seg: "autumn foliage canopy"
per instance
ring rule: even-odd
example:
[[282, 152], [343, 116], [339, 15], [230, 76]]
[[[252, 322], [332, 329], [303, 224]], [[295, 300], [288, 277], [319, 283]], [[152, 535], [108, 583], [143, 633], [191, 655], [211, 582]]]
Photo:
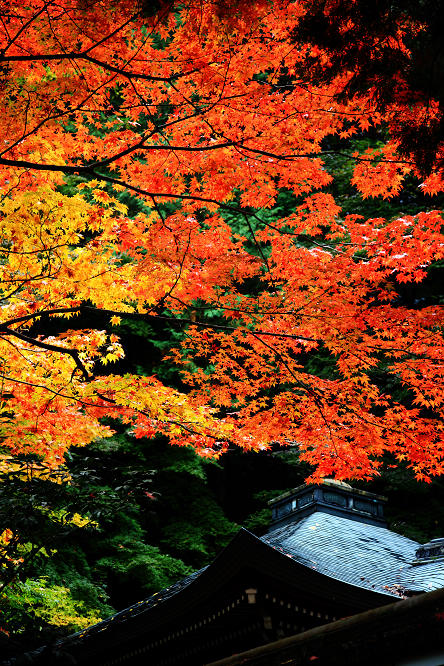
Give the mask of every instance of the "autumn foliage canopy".
[[[413, 307], [398, 301], [398, 286], [423, 281], [431, 264], [443, 257], [442, 214], [427, 202], [422, 213], [375, 220], [343, 212], [328, 188], [332, 179], [324, 164], [329, 138], [344, 140], [383, 127], [386, 144], [348, 155], [354, 163], [353, 184], [364, 197], [391, 197], [398, 194], [406, 177], [416, 177], [425, 195], [442, 191], [444, 146], [437, 139], [428, 151], [427, 167], [402, 141], [402, 128], [440, 126], [442, 114], [440, 100], [427, 97], [395, 68], [390, 73], [391, 96], [381, 96], [380, 79], [370, 77], [367, 89], [350, 85], [361, 69], [382, 57], [409, 62], [411, 41], [425, 26], [402, 13], [385, 33], [367, 34], [365, 59], [338, 67], [336, 47], [310, 36], [306, 20], [314, 10], [337, 29], [340, 36], [354, 30], [357, 13], [339, 11], [359, 2], [299, 0], [191, 0], [138, 4], [131, 0], [0, 0], [0, 299], [1, 444], [4, 456], [35, 452], [52, 468], [61, 464], [67, 448], [111, 433], [99, 420], [107, 416], [124, 420], [140, 438], [162, 432], [178, 445], [191, 445], [203, 456], [217, 456], [231, 445], [259, 451], [276, 444], [298, 447], [301, 458], [315, 466], [314, 477], [369, 478], [377, 472], [383, 456], [407, 461], [420, 480], [444, 472], [442, 409], [444, 369], [443, 313], [439, 306]], [[127, 317], [147, 321], [164, 318], [186, 331], [182, 347], [172, 351], [167, 362], [180, 365], [187, 388], [183, 393], [154, 377], [110, 374], [109, 367], [126, 353], [115, 329]], [[75, 321], [101, 310], [106, 316], [106, 330], [81, 329]], [[321, 349], [333, 367], [329, 377], [313, 371], [307, 360]], [[295, 207], [280, 216], [276, 201], [281, 191], [294, 195]], [[141, 202], [138, 213], [129, 210], [121, 195], [129, 192]], [[390, 377], [409, 397], [398, 401], [384, 378]], [[68, 176], [72, 191], [62, 188]]]

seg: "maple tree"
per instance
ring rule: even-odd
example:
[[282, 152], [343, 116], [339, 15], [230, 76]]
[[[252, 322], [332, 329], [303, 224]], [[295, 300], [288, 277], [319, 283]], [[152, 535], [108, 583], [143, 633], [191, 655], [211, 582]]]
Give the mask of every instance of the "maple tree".
[[[370, 4], [362, 0], [334, 0], [313, 0], [309, 12], [305, 13], [298, 25], [298, 36], [307, 39], [329, 55], [321, 64], [315, 54], [308, 54], [304, 64], [312, 80], [330, 81], [341, 71], [348, 70], [350, 74], [345, 85], [338, 94], [344, 98], [350, 98], [358, 92], [370, 95], [375, 106], [391, 117], [391, 135], [396, 139], [398, 156], [413, 158], [420, 170], [429, 173], [433, 168], [438, 169], [443, 165], [441, 151], [444, 139], [443, 105], [444, 91], [440, 74], [443, 55], [441, 36], [444, 25], [444, 12], [441, 4], [425, 0], [419, 2], [382, 0]], [[411, 103], [410, 113], [405, 113], [406, 99]], [[405, 48], [400, 47], [400, 37]], [[397, 114], [401, 106], [403, 113]]]
[[[327, 188], [332, 179], [323, 162], [329, 136], [343, 140], [381, 126], [389, 137], [384, 144], [348, 155], [356, 163], [352, 182], [364, 197], [397, 195], [407, 174], [420, 178], [422, 191], [430, 196], [444, 189], [441, 141], [429, 147], [428, 167], [402, 146], [399, 127], [440, 125], [441, 103], [412, 89], [393, 72], [396, 94], [381, 104], [377, 80], [369, 79], [369, 89], [350, 90], [353, 74], [347, 65], [331, 69], [335, 49], [310, 38], [305, 22], [314, 6], [331, 22], [339, 2], [199, 0], [136, 7], [133, 1], [31, 0], [25, 4], [0, 0], [2, 76], [0, 142], [1, 325], [2, 447], [13, 454], [34, 452], [55, 468], [62, 463], [66, 449], [111, 433], [99, 420], [110, 415], [132, 425], [136, 436], [165, 433], [173, 443], [192, 446], [203, 456], [219, 456], [231, 443], [257, 451], [275, 442], [298, 446], [301, 458], [317, 468], [312, 477], [369, 478], [377, 472], [384, 452], [409, 462], [419, 480], [442, 473], [444, 457], [442, 434], [443, 376], [442, 309], [434, 305], [415, 309], [396, 302], [398, 284], [423, 281], [429, 266], [443, 256], [442, 215], [435, 209], [388, 219], [344, 215]], [[184, 394], [153, 377], [100, 373], [100, 367], [121, 359], [125, 351], [113, 329], [123, 317], [147, 320], [166, 317], [188, 328], [182, 348], [173, 353], [191, 389]], [[390, 31], [369, 42], [370, 53], [385, 46], [393, 56], [410, 59], [409, 39], [425, 30], [422, 21], [401, 14]], [[309, 370], [305, 359], [321, 347], [335, 363], [335, 377], [324, 378]], [[99, 310], [109, 316], [108, 330], [76, 329], [74, 316]], [[378, 372], [390, 376], [408, 390], [410, 400], [401, 404], [377, 379]], [[282, 190], [295, 195], [294, 209], [280, 216], [277, 201]], [[49, 324], [57, 317], [73, 318], [73, 328], [51, 336]], [[342, 36], [353, 28], [354, 14], [344, 13], [337, 27]], [[136, 215], [122, 200], [128, 191], [139, 199]], [[65, 194], [62, 187], [68, 175], [77, 192]], [[218, 313], [217, 324], [205, 316], [207, 310]], [[322, 74], [311, 77], [307, 62]]]

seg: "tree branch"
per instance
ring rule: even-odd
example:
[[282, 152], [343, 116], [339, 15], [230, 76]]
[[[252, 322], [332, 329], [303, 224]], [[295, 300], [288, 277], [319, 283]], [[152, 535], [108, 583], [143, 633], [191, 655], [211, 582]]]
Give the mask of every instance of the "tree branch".
[[79, 353], [77, 350], [63, 347], [56, 345], [52, 345], [23, 334], [15, 330], [12, 330], [4, 326], [0, 326], [0, 334], [6, 335], [10, 335], [39, 348], [54, 352], [67, 354], [71, 356], [80, 370], [83, 376], [87, 381], [91, 378], [86, 368], [79, 357]]

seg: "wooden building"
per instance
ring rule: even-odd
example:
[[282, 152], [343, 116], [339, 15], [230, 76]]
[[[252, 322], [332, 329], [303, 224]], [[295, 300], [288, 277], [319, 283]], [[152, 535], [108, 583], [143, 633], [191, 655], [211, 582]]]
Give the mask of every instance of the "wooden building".
[[[319, 486], [302, 486], [272, 501], [273, 521], [267, 534], [260, 539], [243, 528], [208, 567], [92, 627], [28, 655], [32, 663], [107, 666], [201, 666], [205, 664], [331, 664], [422, 664], [432, 666], [444, 666], [444, 538], [422, 545], [387, 529], [383, 513], [384, 498], [337, 482], [327, 481]], [[406, 661], [415, 654], [424, 661]], [[364, 647], [358, 660], [359, 645]]]

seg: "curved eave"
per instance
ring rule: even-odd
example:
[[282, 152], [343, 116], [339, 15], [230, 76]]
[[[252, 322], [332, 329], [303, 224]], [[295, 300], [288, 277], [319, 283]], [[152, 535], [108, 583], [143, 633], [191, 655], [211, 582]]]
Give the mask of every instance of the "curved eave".
[[192, 613], [198, 613], [199, 609], [217, 606], [218, 599], [224, 598], [224, 589], [246, 569], [259, 577], [271, 578], [290, 589], [306, 595], [319, 603], [325, 601], [350, 608], [356, 613], [387, 604], [394, 601], [394, 596], [350, 584], [325, 575], [277, 550], [249, 532], [242, 528], [226, 547], [202, 573], [172, 596], [144, 610], [135, 611], [134, 617], [126, 613], [124, 618], [117, 616], [92, 627], [81, 636], [72, 636], [61, 643], [69, 649], [94, 651], [105, 643], [107, 651], [116, 645], [139, 638], [143, 634], [159, 633], [164, 627], [186, 623]]

